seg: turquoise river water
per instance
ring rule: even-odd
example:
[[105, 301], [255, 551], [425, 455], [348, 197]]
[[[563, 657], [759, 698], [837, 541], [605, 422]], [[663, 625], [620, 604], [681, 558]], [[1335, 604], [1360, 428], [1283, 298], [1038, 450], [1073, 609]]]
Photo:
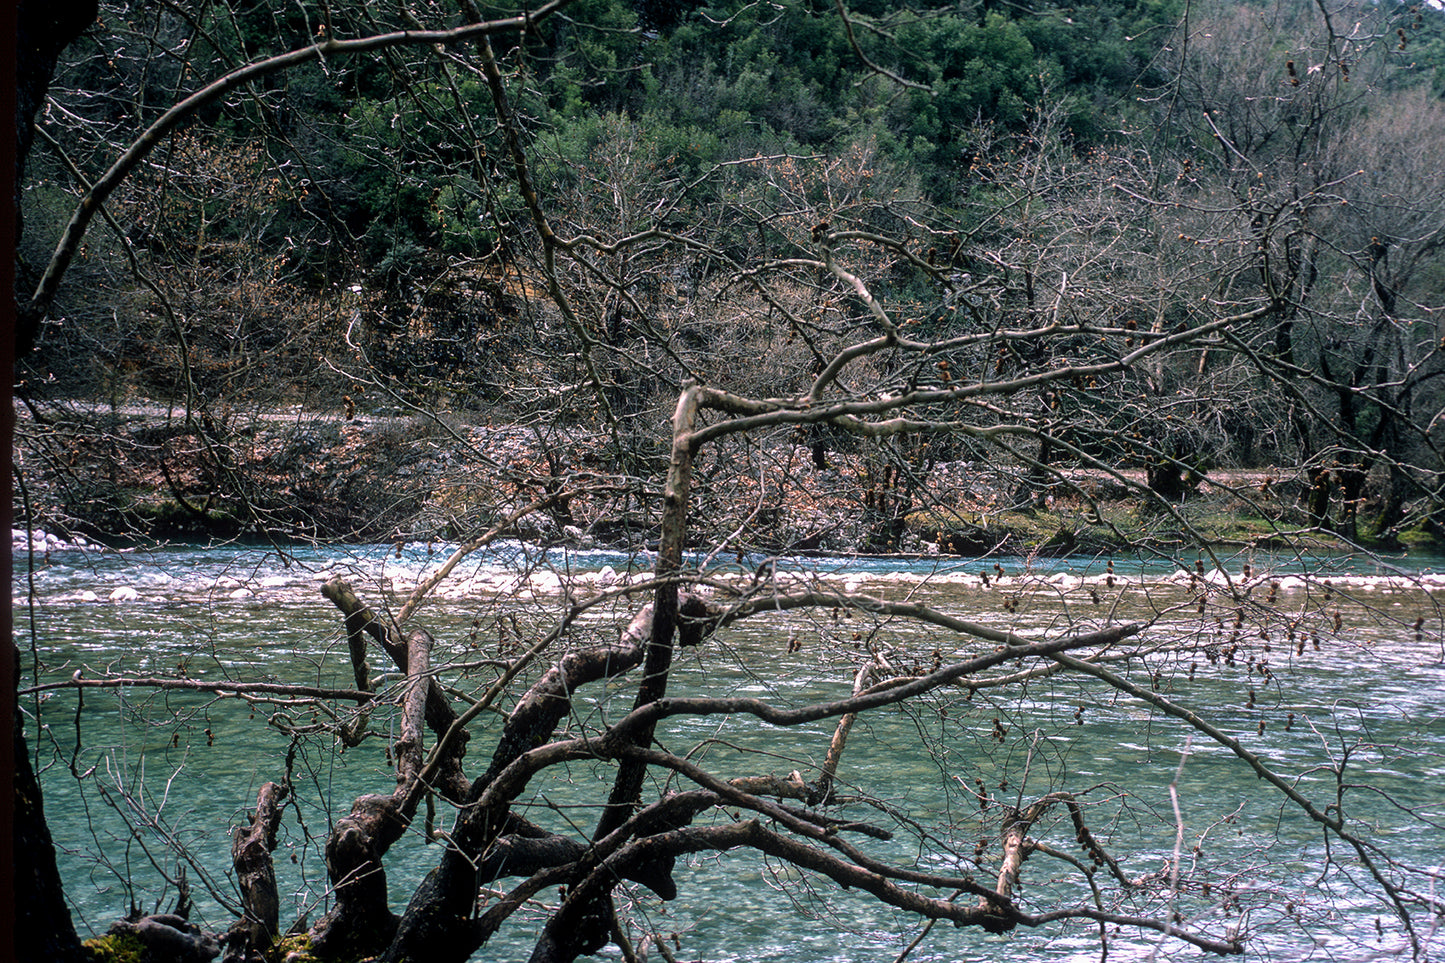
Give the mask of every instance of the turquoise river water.
[[[277, 843], [283, 922], [324, 912], [327, 881], [320, 848], [329, 824], [361, 792], [391, 792], [390, 717], [380, 712], [367, 723], [377, 738], [344, 749], [328, 724], [354, 720], [302, 702], [248, 701], [141, 685], [102, 690], [32, 689], [73, 676], [264, 680], [349, 688], [351, 671], [338, 615], [317, 591], [328, 576], [345, 575], [371, 603], [398, 606], [413, 583], [441, 562], [444, 546], [286, 550], [238, 546], [71, 551], [16, 558], [14, 625], [24, 668], [22, 701], [69, 898], [82, 933], [99, 932], [131, 906], [168, 909], [182, 862], [203, 922], [223, 928], [237, 899], [229, 874], [229, 833], [291, 754], [295, 794]], [[1247, 937], [1246, 960], [1408, 959], [1412, 939], [1366, 869], [1227, 749], [1096, 680], [1039, 675], [1023, 684], [942, 693], [859, 718], [838, 774], [849, 817], [891, 829], [892, 840], [858, 839], [873, 856], [941, 873], [995, 867], [999, 811], [1061, 789], [1081, 794], [1095, 836], [1143, 886], [1119, 896], [1119, 912], [1168, 913], [1213, 936], [1234, 929]], [[1233, 560], [1232, 579], [1253, 586], [1249, 603], [1195, 600], [1222, 578], [1190, 579], [1193, 558], [1175, 562], [798, 560], [765, 570], [764, 579], [807, 573], [825, 587], [914, 602], [1026, 632], [1049, 632], [1158, 615], [1148, 651], [1116, 670], [1211, 718], [1321, 807], [1341, 806], [1352, 829], [1379, 847], [1377, 864], [1396, 886], [1427, 901], [1445, 877], [1445, 672], [1437, 598], [1445, 579], [1398, 565], [1318, 564], [1312, 578], [1288, 559]], [[1150, 931], [1105, 928], [1074, 922], [996, 935], [939, 924], [925, 933], [919, 920], [755, 854], [725, 853], [695, 857], [677, 870], [681, 897], [672, 904], [623, 894], [636, 942], [658, 933], [679, 960], [807, 962], [877, 960], [978, 961], [1200, 959], [1202, 950]], [[874, 651], [899, 673], [981, 652], [980, 643], [902, 620], [782, 613], [737, 624], [680, 658], [672, 692], [761, 697], [783, 706], [846, 695], [865, 652]], [[650, 559], [597, 552], [545, 554], [513, 544], [463, 563], [416, 620], [436, 635], [443, 680], [463, 696], [486, 686], [497, 658], [553, 624], [565, 589], [577, 600], [625, 585]], [[722, 776], [816, 772], [834, 729], [832, 719], [788, 731], [711, 715], [673, 721], [658, 739]], [[611, 780], [608, 767], [579, 765], [532, 785], [522, 803], [537, 822], [587, 834]], [[1039, 852], [1025, 862], [1023, 900], [1038, 911], [1090, 902], [1079, 867]], [[419, 820], [386, 861], [396, 911], [441, 850]], [[571, 635], [576, 642], [612, 637], [640, 603], [621, 596], [590, 608]], [[574, 730], [621, 716], [632, 700], [626, 680], [579, 698]], [[525, 959], [543, 909], [522, 911], [477, 959]], [[1058, 850], [1078, 849], [1062, 807], [1039, 821], [1033, 834]], [[1413, 945], [1425, 956], [1445, 954], [1438, 915], [1416, 914]], [[478, 721], [468, 761], [479, 771], [501, 719]], [[1171, 889], [1169, 866], [1177, 855], [1188, 886]], [[749, 561], [718, 579], [752, 577]], [[451, 819], [439, 803], [434, 826], [443, 831]]]

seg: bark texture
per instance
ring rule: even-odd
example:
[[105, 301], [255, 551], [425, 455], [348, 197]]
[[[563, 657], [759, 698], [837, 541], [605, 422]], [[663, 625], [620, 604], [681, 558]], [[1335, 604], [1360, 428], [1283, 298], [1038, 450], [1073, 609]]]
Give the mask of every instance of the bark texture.
[[21, 963], [61, 963], [84, 960], [85, 956], [66, 905], [55, 857], [53, 841], [44, 817], [41, 790], [30, 763], [28, 750], [23, 735], [23, 721], [17, 709], [13, 717], [14, 789], [13, 840], [15, 900], [14, 958]]
[[427, 720], [432, 719], [440, 734], [445, 734], [455, 717], [430, 675], [431, 636], [418, 629], [409, 635], [404, 652], [390, 646], [388, 650], [408, 673], [403, 700], [400, 735], [393, 749], [397, 763], [397, 786], [391, 795], [369, 794], [356, 799], [349, 814], [337, 822], [326, 843], [326, 866], [336, 902], [311, 930], [312, 948], [320, 956], [365, 956], [377, 954], [393, 941], [399, 918], [389, 909], [383, 856], [408, 828], [427, 789], [423, 779], [423, 739]]
[[250, 963], [258, 961], [279, 933], [279, 898], [272, 857], [276, 844], [276, 832], [291, 788], [285, 783], [266, 782], [258, 792], [256, 810], [250, 826], [237, 828], [232, 845], [232, 861], [241, 893], [244, 916], [233, 924], [225, 937], [225, 963]]
[[[9, 747], [14, 756], [10, 808], [15, 911], [13, 957], [20, 961], [61, 961], [81, 959], [83, 952], [67, 907], [55, 859], [53, 841], [46, 824], [40, 787], [29, 762], [22, 718], [16, 705], [14, 713], [5, 715], [13, 727]], [[60, 53], [95, 20], [98, 6], [94, 0], [23, 0], [15, 8], [15, 44], [13, 58], [15, 83], [14, 116], [15, 147], [12, 189], [15, 249], [23, 232], [20, 200], [27, 157], [33, 141], [34, 123], [50, 85]], [[12, 287], [11, 296], [15, 307], [14, 354], [4, 353], [11, 361], [26, 354], [34, 344], [41, 319], [40, 313], [21, 309], [28, 302]], [[18, 652], [8, 647], [5, 656], [12, 660], [7, 682], [18, 681]], [[27, 283], [18, 270], [12, 280], [14, 286]], [[8, 550], [5, 567], [7, 583], [10, 569]], [[12, 423], [6, 419], [7, 435]]]

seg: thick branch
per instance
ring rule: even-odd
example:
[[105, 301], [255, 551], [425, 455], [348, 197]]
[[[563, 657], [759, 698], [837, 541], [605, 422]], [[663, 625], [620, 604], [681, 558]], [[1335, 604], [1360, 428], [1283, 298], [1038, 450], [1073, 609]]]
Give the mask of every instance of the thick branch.
[[414, 674], [409, 667], [411, 641], [402, 640], [395, 622], [383, 622], [357, 595], [349, 583], [340, 578], [334, 578], [322, 585], [322, 593], [343, 612], [348, 636], [348, 645], [358, 686], [369, 690], [369, 672], [366, 662], [366, 639], [368, 635], [383, 648], [396, 666], [418, 680], [425, 693], [425, 717], [427, 725], [446, 742], [441, 755], [434, 763], [432, 781], [446, 798], [460, 802], [470, 786], [461, 769], [461, 760], [465, 756], [468, 734], [465, 730], [453, 731], [457, 716], [439, 685], [426, 673]]
[[423, 763], [423, 739], [428, 689], [434, 684], [429, 675], [432, 639], [426, 632], [418, 630], [411, 633], [408, 642], [408, 673], [401, 717], [401, 734], [394, 748], [397, 766], [398, 800], [404, 811], [414, 811], [418, 779]]
[[[364, 633], [371, 636], [374, 641], [386, 651], [396, 665], [405, 671], [407, 654], [405, 642], [394, 624], [384, 622], [358, 597], [350, 584], [345, 580], [338, 577], [328, 580], [321, 588], [322, 594], [343, 612], [355, 671], [359, 675], [365, 671], [364, 654], [358, 657], [358, 652], [364, 653], [364, 642], [360, 637]], [[358, 688], [366, 688], [364, 677], [358, 679]]]
[[[635, 616], [616, 644], [593, 647], [564, 654], [519, 700], [504, 727], [487, 772], [473, 784], [440, 864], [417, 889], [387, 958], [395, 960], [453, 955], [470, 936], [472, 908], [478, 883], [478, 862], [503, 832], [509, 821], [509, 806], [535, 771], [563, 760], [597, 755], [591, 746], [579, 742], [549, 743], [558, 724], [571, 712], [573, 694], [590, 683], [627, 672], [643, 662], [645, 647], [653, 637], [654, 603], [649, 603]], [[683, 609], [699, 615], [685, 624], [681, 637], [684, 644], [693, 644], [703, 639], [707, 623], [701, 617], [712, 612], [705, 600], [685, 594]]]
[[523, 753], [547, 740], [560, 722], [570, 712], [573, 693], [587, 684], [627, 672], [640, 663], [643, 657], [642, 640], [650, 635], [653, 609], [650, 604], [638, 612], [615, 644], [592, 647], [570, 652], [560, 658], [518, 701], [508, 718], [493, 755], [488, 771], [473, 788], [473, 798], [502, 771]]
[[617, 875], [631, 863], [708, 850], [724, 850], [746, 846], [830, 878], [846, 888], [857, 888], [885, 903], [925, 918], [950, 920], [958, 926], [974, 925], [992, 929], [1002, 915], [1018, 925], [1035, 927], [1066, 918], [1085, 919], [1161, 932], [1215, 954], [1239, 954], [1243, 948], [1236, 940], [1218, 940], [1185, 931], [1171, 921], [1109, 913], [1082, 907], [1043, 915], [1024, 914], [1011, 904], [990, 906], [987, 910], [929, 896], [898, 884], [861, 864], [813, 847], [764, 827], [758, 819], [724, 825], [686, 828], [637, 839], [606, 860], [587, 879], [576, 887], [548, 926], [531, 957], [532, 963], [557, 963], [575, 958], [565, 952], [566, 940], [559, 939], [568, 924], [569, 907], [583, 906], [593, 889], [613, 886]]
[[959, 925], [976, 924], [984, 914], [976, 908], [921, 895], [853, 863], [767, 829], [756, 819], [724, 825], [685, 828], [641, 838], [622, 848], [570, 892], [567, 900], [548, 924], [531, 957], [531, 963], [563, 963], [577, 958], [571, 934], [582, 921], [579, 915], [615, 885], [616, 875], [631, 864], [702, 851], [731, 849], [744, 845], [826, 876], [845, 887], [862, 889], [885, 903], [925, 917], [950, 919]]
[[400, 723], [401, 732], [395, 747], [397, 785], [391, 796], [365, 795], [354, 801], [351, 812], [336, 823], [326, 843], [326, 865], [335, 896], [335, 904], [311, 930], [312, 943], [319, 953], [336, 956], [342, 953], [374, 954], [390, 944], [398, 921], [388, 908], [385, 870], [382, 861], [390, 846], [399, 838], [411, 822], [425, 789], [419, 778], [423, 765], [423, 733], [429, 692], [437, 687], [430, 677], [431, 636], [417, 629], [407, 639], [406, 660], [408, 671]]
[[[664, 696], [673, 654], [673, 640], [678, 618], [678, 590], [675, 578], [680, 572], [686, 533], [689, 491], [691, 486], [693, 451], [690, 436], [702, 395], [697, 386], [689, 386], [680, 395], [672, 420], [673, 441], [668, 473], [664, 487], [660, 545], [654, 571], [659, 580], [652, 605], [653, 619], [646, 649], [644, 672], [635, 697], [634, 708], [645, 706]], [[594, 833], [594, 839], [601, 839], [626, 821], [639, 800], [646, 767], [637, 761], [627, 761], [619, 768], [608, 803]], [[644, 720], [630, 736], [638, 746], [650, 745], [653, 733], [652, 725]]]
[[[1001, 829], [1001, 848], [1003, 854], [995, 888], [996, 895], [1004, 900], [1010, 900], [1014, 890], [1018, 885], [1024, 860], [1032, 847], [1026, 836], [1034, 824], [1053, 804], [1062, 800], [1062, 796], [1051, 794], [1036, 801], [1023, 810], [1012, 810], [1006, 814]], [[1004, 932], [1013, 928], [1017, 921], [1007, 917], [1001, 917], [996, 922], [983, 924], [992, 932]], [[979, 910], [989, 911], [994, 901], [981, 899], [979, 903]]]
[[[829, 745], [820, 776], [810, 789], [808, 797], [810, 804], [827, 804], [832, 798], [833, 785], [849, 733], [857, 717], [857, 712], [846, 714], [839, 719]], [[855, 675], [852, 696], [856, 697], [863, 692], [867, 684], [875, 676], [877, 661], [871, 661], [859, 669]]]

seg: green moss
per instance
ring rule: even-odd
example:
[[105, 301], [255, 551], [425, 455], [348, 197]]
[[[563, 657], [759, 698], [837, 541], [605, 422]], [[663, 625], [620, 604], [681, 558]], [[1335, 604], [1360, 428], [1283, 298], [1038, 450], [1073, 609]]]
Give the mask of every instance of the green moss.
[[270, 963], [283, 963], [293, 953], [297, 954], [295, 960], [299, 963], [311, 963], [317, 958], [312, 956], [309, 933], [283, 935], [275, 940], [265, 955], [266, 960]]
[[[1099, 501], [1100, 518], [1082, 510], [1022, 509], [973, 513], [940, 507], [912, 512], [907, 519], [910, 530], [925, 542], [936, 542], [944, 553], [968, 556], [998, 551], [1008, 554], [1039, 555], [1094, 554], [1148, 547], [1169, 550], [1201, 542], [1221, 546], [1268, 547], [1276, 541], [1296, 543], [1300, 537], [1279, 535], [1292, 527], [1265, 516], [1238, 499], [1196, 496], [1174, 506], [1173, 512], [1143, 497]], [[1317, 550], [1343, 548], [1339, 540], [1313, 532], [1306, 541]]]
[[110, 934], [84, 941], [83, 945], [90, 959], [98, 963], [142, 963], [145, 956], [145, 946], [135, 934], [126, 932]]
[[906, 523], [909, 529], [915, 532], [925, 534], [931, 531], [948, 531], [954, 528], [978, 524], [980, 517], [977, 513], [964, 512], [949, 508], [937, 507], [910, 512], [906, 517]]
[[1413, 527], [1398, 532], [1398, 539], [1407, 551], [1438, 551], [1442, 543], [1440, 538], [1421, 527]]
[[[89, 959], [95, 963], [143, 963], [147, 960], [145, 944], [133, 933], [115, 933], [88, 940], [83, 943]], [[283, 936], [274, 941], [264, 954], [267, 963], [284, 963], [294, 952], [293, 963], [316, 963], [317, 958], [310, 953], [310, 934], [302, 933]]]

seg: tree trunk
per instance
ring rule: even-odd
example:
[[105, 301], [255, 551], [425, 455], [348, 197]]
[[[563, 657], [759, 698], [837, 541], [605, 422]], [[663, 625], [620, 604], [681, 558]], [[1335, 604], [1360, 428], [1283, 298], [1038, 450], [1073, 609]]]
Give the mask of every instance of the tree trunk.
[[325, 855], [328, 875], [335, 889], [333, 906], [311, 930], [312, 951], [323, 957], [354, 958], [376, 954], [392, 942], [399, 920], [387, 905], [387, 883], [382, 858], [391, 841], [400, 836], [406, 824], [390, 796], [370, 795], [355, 800], [351, 813], [338, 822], [328, 838]]
[[[16, 45], [14, 49], [16, 159], [12, 198], [17, 246], [22, 231], [21, 210], [21, 182], [24, 176], [26, 159], [34, 137], [34, 120], [44, 102], [60, 53], [97, 19], [98, 4], [92, 0], [22, 0], [16, 9]], [[26, 307], [30, 303], [28, 295], [16, 298], [17, 322], [14, 333], [15, 358], [23, 357], [33, 347], [43, 315]], [[26, 284], [29, 279], [17, 276], [13, 279], [16, 285]]]
[[1151, 460], [1146, 467], [1146, 478], [1149, 489], [1166, 500], [1172, 502], [1181, 502], [1189, 489], [1184, 479], [1182, 466], [1173, 461]]
[[[0, 815], [10, 816], [11, 830], [9, 858], [7, 876], [14, 886], [10, 905], [14, 905], [14, 958], [22, 963], [80, 960], [85, 956], [73, 924], [56, 865], [53, 842], [45, 819], [40, 786], [30, 764], [21, 715], [14, 700], [19, 674], [18, 651], [7, 642], [6, 658], [8, 671], [0, 679], [13, 710], [4, 714], [13, 728], [9, 738], [0, 741], [14, 756], [7, 770], [13, 780], [0, 801]], [[15, 45], [11, 52], [15, 82], [14, 120], [15, 148], [11, 194], [14, 216], [13, 244], [6, 252], [9, 295], [17, 309], [13, 349], [0, 352], [6, 372], [12, 371], [14, 360], [31, 350], [42, 318], [34, 311], [20, 309], [30, 298], [17, 296], [20, 283], [15, 256], [22, 233], [21, 190], [27, 156], [33, 140], [34, 120], [45, 99], [60, 52], [94, 22], [99, 6], [92, 0], [24, 0], [14, 8], [14, 20], [5, 19], [5, 26], [14, 25]], [[10, 585], [11, 557], [9, 548], [4, 549], [3, 577]], [[2, 623], [6, 640], [11, 638], [11, 616], [8, 607]], [[3, 420], [7, 445], [13, 433], [13, 415]], [[4, 505], [7, 516], [11, 503], [7, 470]]]
[[1368, 472], [1362, 465], [1341, 466], [1335, 472], [1341, 488], [1341, 501], [1340, 516], [1336, 529], [1339, 535], [1352, 543], [1358, 540], [1358, 513]]
[[1307, 515], [1311, 525], [1322, 527], [1328, 524], [1329, 505], [1331, 500], [1331, 471], [1327, 468], [1310, 468], [1307, 475], [1311, 485], [1305, 495], [1307, 507]]
[[226, 936], [224, 963], [259, 960], [279, 933], [279, 898], [271, 853], [276, 847], [276, 832], [291, 788], [285, 783], [266, 782], [258, 793], [256, 811], [249, 828], [238, 828], [232, 844], [232, 860], [242, 897], [244, 916], [232, 926]]
[[[395, 939], [383, 958], [389, 960], [464, 961], [475, 949], [482, 937], [473, 914], [485, 854], [492, 855], [492, 846], [518, 823], [508, 811], [511, 797], [499, 799], [484, 809], [480, 804], [484, 795], [522, 755], [548, 740], [561, 720], [571, 711], [572, 695], [588, 683], [628, 672], [643, 662], [645, 644], [653, 635], [653, 605], [647, 605], [636, 615], [617, 643], [567, 653], [523, 695], [508, 718], [487, 771], [473, 783], [440, 862], [419, 885], [400, 921]], [[647, 884], [664, 896], [672, 889], [671, 879]], [[515, 792], [525, 787], [525, 776], [518, 778]], [[684, 642], [693, 637], [693, 628], [684, 632]]]
[[[56, 862], [53, 841], [44, 817], [41, 790], [32, 768], [23, 734], [23, 721], [17, 708], [13, 715], [14, 791], [13, 827], [15, 958], [19, 963], [67, 963], [86, 959], [66, 904]], [[12, 648], [12, 652], [18, 667], [18, 652]]]
[[431, 705], [438, 699], [444, 701], [430, 675], [431, 636], [420, 629], [409, 634], [403, 662], [408, 675], [401, 717], [400, 736], [394, 746], [397, 769], [397, 787], [391, 795], [366, 795], [355, 800], [350, 813], [336, 824], [326, 844], [326, 866], [336, 895], [332, 909], [311, 929], [312, 947], [319, 956], [371, 956], [383, 951], [394, 941], [400, 919], [389, 909], [383, 857], [411, 822], [424, 791], [422, 783], [424, 728], [435, 712]]

